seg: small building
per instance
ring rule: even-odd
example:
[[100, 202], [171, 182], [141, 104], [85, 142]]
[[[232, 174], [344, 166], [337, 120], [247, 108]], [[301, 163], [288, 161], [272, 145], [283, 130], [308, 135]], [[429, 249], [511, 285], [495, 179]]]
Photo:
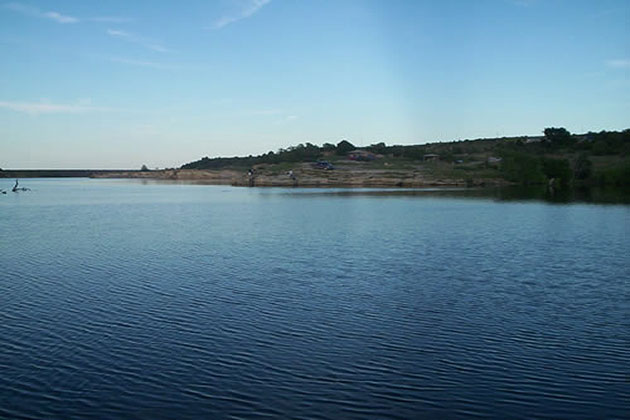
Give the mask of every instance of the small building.
[[502, 158], [498, 157], [492, 157], [492, 156], [487, 158], [487, 163], [490, 164], [499, 164], [502, 160]]
[[425, 154], [423, 157], [423, 161], [435, 161], [439, 160], [439, 155], [437, 154]]
[[370, 161], [375, 160], [377, 156], [374, 153], [364, 150], [357, 149], [352, 151], [348, 152], [348, 156], [347, 154], [348, 159], [358, 161]]

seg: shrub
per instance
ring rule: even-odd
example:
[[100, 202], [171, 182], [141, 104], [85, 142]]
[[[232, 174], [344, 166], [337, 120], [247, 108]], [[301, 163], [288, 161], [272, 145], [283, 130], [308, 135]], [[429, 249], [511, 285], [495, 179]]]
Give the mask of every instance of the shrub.
[[540, 184], [545, 182], [545, 174], [543, 173], [541, 161], [538, 157], [524, 153], [516, 152], [504, 152], [502, 158], [501, 167], [500, 169], [505, 179], [525, 185], [534, 184]]
[[570, 165], [569, 161], [566, 159], [542, 158], [542, 170], [545, 176], [549, 179], [554, 179], [559, 180], [560, 186], [567, 186], [571, 180], [573, 174]]

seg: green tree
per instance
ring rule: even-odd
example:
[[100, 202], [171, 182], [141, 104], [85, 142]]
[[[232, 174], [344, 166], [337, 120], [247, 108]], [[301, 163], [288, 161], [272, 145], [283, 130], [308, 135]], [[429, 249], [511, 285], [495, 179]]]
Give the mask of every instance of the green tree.
[[403, 146], [404, 148], [402, 154], [403, 157], [408, 159], [415, 160], [423, 160], [424, 156], [424, 155], [429, 152], [422, 146]]
[[384, 142], [380, 142], [375, 144], [370, 145], [367, 149], [374, 153], [379, 154], [386, 154], [387, 152], [387, 147], [385, 143]]
[[342, 140], [337, 144], [336, 149], [337, 149], [336, 153], [339, 155], [345, 155], [349, 152], [356, 149], [356, 147], [351, 143], [346, 140]]
[[537, 157], [526, 153], [514, 152], [503, 152], [502, 157], [501, 167], [500, 169], [505, 179], [525, 185], [536, 184], [540, 184], [545, 182], [545, 176], [542, 170], [541, 160]]
[[569, 144], [573, 140], [570, 132], [564, 128], [559, 128], [551, 127], [544, 129], [544, 133], [546, 141], [550, 143], [553, 146], [560, 146]]
[[586, 180], [592, 177], [592, 163], [588, 157], [587, 153], [581, 153], [578, 157], [575, 163], [574, 170], [574, 175], [575, 179], [580, 180]]
[[560, 186], [567, 186], [571, 180], [573, 172], [571, 171], [570, 162], [566, 159], [542, 158], [542, 170], [545, 176], [549, 179], [553, 179], [558, 181]]

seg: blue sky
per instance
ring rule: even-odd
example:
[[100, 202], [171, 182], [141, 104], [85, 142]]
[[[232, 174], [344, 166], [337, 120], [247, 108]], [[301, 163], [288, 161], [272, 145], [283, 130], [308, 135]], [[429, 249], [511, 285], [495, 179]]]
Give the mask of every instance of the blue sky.
[[573, 132], [630, 128], [630, 2], [626, 0], [450, 0], [438, 1], [305, 0], [129, 1], [65, 0], [0, 2], [0, 168], [102, 168], [173, 167], [202, 157], [257, 154], [305, 142], [319, 144], [347, 139], [360, 146], [383, 141], [389, 144], [411, 144], [445, 140], [541, 133], [545, 126], [563, 126]]

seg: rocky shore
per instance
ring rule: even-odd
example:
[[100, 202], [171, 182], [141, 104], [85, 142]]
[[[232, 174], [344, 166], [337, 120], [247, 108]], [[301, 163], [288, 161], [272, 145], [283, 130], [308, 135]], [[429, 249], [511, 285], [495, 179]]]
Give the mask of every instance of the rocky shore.
[[133, 178], [178, 181], [190, 181], [213, 185], [225, 185], [259, 187], [357, 187], [414, 188], [444, 186], [466, 186], [470, 187], [507, 185], [506, 181], [496, 178], [454, 178], [437, 176], [421, 168], [415, 169], [383, 169], [363, 168], [358, 165], [345, 167], [339, 167], [333, 170], [314, 169], [311, 164], [296, 164], [290, 171], [278, 170], [278, 168], [261, 166], [253, 168], [253, 172], [229, 169], [221, 170], [196, 170], [176, 169], [93, 174], [93, 178]]

